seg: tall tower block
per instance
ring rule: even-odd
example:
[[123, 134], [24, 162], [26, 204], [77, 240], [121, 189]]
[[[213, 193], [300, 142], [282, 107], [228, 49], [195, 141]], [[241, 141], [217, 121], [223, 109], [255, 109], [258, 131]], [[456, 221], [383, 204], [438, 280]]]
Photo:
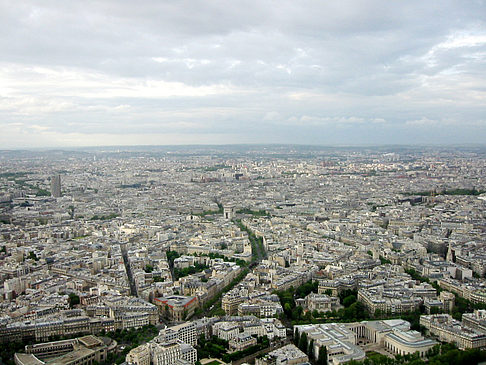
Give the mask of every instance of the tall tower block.
[[51, 196], [54, 197], [61, 197], [61, 179], [60, 175], [54, 175], [52, 176], [51, 177]]

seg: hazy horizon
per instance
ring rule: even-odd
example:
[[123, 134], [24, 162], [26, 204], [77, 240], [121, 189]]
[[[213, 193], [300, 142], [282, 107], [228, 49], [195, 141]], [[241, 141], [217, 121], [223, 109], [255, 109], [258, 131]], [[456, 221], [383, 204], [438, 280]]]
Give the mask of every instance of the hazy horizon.
[[381, 144], [303, 144], [281, 143], [234, 143], [232, 144], [180, 144], [140, 145], [131, 144], [123, 145], [100, 145], [70, 146], [58, 147], [52, 146], [36, 147], [0, 148], [0, 152], [23, 152], [21, 151], [33, 152], [37, 151], [42, 152], [69, 152], [99, 150], [105, 149], [108, 151], [113, 151], [117, 149], [121, 151], [134, 152], [148, 150], [166, 150], [172, 148], [177, 150], [186, 148], [190, 150], [195, 149], [199, 149], [203, 151], [207, 151], [211, 149], [224, 149], [233, 150], [249, 148], [274, 150], [279, 149], [327, 150], [352, 149], [389, 150], [397, 149], [404, 150], [427, 150], [442, 149], [446, 150], [463, 149], [485, 149], [486, 153], [486, 143], [465, 143], [461, 144], [457, 143], [441, 144], [389, 144], [385, 143]]
[[0, 44], [3, 52], [0, 61], [0, 149], [53, 148], [120, 146], [275, 144], [334, 146], [426, 145], [431, 146], [483, 145], [486, 138], [486, 3], [482, 1], [414, 1], [394, 3], [385, 1], [295, 2], [150, 1], [141, 4], [110, 0], [75, 3], [54, 1], [37, 2], [28, 0], [20, 3], [0, 1]]

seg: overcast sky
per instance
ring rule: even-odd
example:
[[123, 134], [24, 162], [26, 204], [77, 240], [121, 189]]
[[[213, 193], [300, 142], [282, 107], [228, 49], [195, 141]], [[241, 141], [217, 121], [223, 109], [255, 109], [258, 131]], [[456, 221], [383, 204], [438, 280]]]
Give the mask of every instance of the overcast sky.
[[0, 148], [84, 146], [99, 145], [264, 143], [335, 144], [439, 144], [486, 143], [486, 2], [481, 0], [333, 1], [258, 0], [252, 1], [184, 1], [178, 0], [130, 1], [0, 0]]

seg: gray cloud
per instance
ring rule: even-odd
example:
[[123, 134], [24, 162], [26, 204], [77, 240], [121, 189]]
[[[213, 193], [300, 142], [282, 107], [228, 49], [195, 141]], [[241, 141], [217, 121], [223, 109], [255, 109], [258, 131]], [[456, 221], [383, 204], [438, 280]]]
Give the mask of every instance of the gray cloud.
[[85, 1], [81, 2], [23, 1], [19, 4], [0, 0], [0, 129], [0, 146], [9, 147], [105, 144], [273, 142], [318, 143], [483, 143], [486, 136], [486, 22], [485, 1], [418, 1], [398, 2], [376, 1], [232, 1], [146, 1], [136, 4], [131, 1]]

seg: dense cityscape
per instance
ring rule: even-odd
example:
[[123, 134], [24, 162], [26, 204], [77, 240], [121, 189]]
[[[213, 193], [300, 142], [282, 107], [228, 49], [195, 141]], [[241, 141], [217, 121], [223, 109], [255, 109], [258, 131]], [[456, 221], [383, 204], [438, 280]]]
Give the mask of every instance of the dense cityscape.
[[486, 0], [465, 1], [305, 0], [166, 0], [0, 1], [0, 365], [486, 365]]
[[78, 364], [181, 365], [254, 364], [258, 365], [329, 364], [406, 364], [477, 363], [486, 360], [486, 149], [482, 147], [369, 147], [241, 146], [119, 147], [69, 150], [0, 151], [0, 364]]

